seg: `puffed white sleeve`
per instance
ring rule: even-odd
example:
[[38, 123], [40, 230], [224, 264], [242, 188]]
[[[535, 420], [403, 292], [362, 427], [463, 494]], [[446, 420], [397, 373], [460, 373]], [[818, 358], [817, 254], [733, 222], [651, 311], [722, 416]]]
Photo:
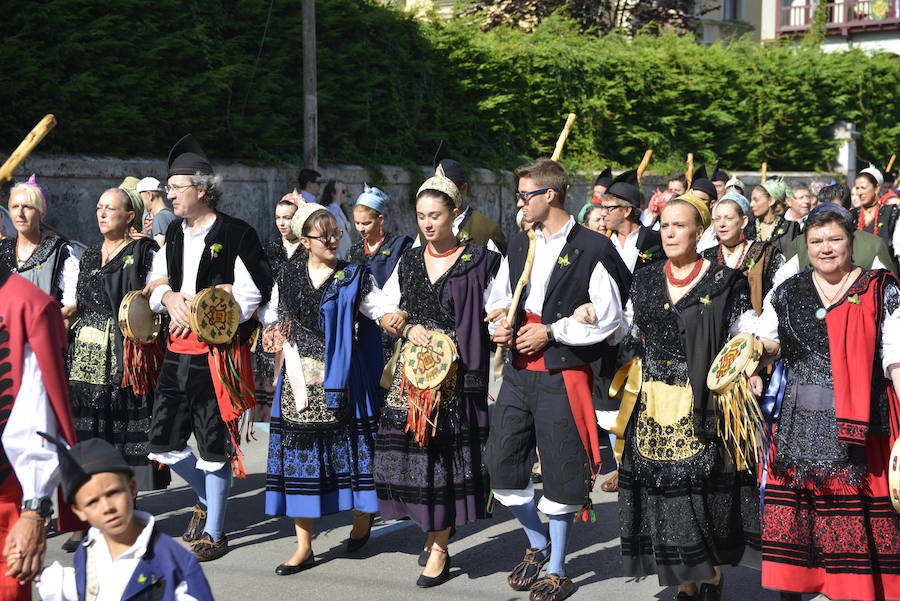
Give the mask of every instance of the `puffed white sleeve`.
[[769, 294], [774, 291], [779, 285], [792, 276], [800, 272], [799, 256], [795, 255], [789, 259], [773, 274], [772, 283], [772, 287]]
[[259, 321], [265, 326], [272, 326], [279, 322], [278, 308], [279, 304], [279, 288], [277, 283], [275, 283], [271, 291], [270, 297], [269, 301], [258, 309], [257, 314]]
[[42, 432], [58, 437], [58, 424], [43, 383], [42, 372], [30, 344], [26, 343], [24, 351], [21, 384], [2, 436], [2, 443], [22, 489], [24, 500], [51, 496], [58, 483], [58, 458], [55, 448], [37, 433]]
[[[496, 275], [488, 286], [485, 292], [485, 312], [489, 313], [497, 309], [502, 309], [507, 310], [510, 306], [512, 302], [512, 291], [509, 276], [509, 266], [507, 257], [503, 257]], [[499, 322], [492, 322], [488, 324], [488, 332], [493, 335], [499, 325]]]
[[77, 304], [76, 290], [80, 271], [80, 260], [72, 247], [67, 245], [63, 248], [68, 254], [59, 277], [58, 286], [62, 293], [62, 297], [61, 301], [63, 306], [69, 306]]
[[399, 277], [400, 261], [398, 261], [391, 275], [380, 290], [393, 305], [400, 306], [402, 295], [399, 282]]
[[555, 339], [561, 343], [573, 346], [583, 346], [595, 344], [617, 336], [617, 332], [623, 327], [623, 308], [618, 286], [601, 262], [598, 262], [591, 274], [588, 286], [588, 292], [596, 317], [595, 323], [585, 324], [580, 322], [571, 316], [563, 317], [552, 324]]
[[241, 310], [241, 317], [240, 322], [242, 323], [250, 319], [259, 307], [262, 300], [262, 295], [252, 278], [244, 263], [240, 257], [235, 260], [234, 271], [234, 281], [232, 287], [232, 293]]
[[63, 567], [59, 562], [55, 562], [44, 569], [41, 573], [40, 579], [36, 583], [36, 587], [42, 601], [78, 601], [75, 571], [73, 567]]
[[[166, 253], [163, 246], [154, 256], [150, 271], [147, 277], [147, 283], [160, 279], [168, 277]], [[156, 287], [149, 297], [149, 303], [153, 312], [163, 314], [167, 313], [167, 308], [162, 304], [162, 299], [165, 293], [173, 289], [167, 284]]]
[[889, 366], [896, 364], [900, 364], [900, 305], [895, 310], [890, 313], [885, 315], [881, 328], [881, 353], [882, 365], [886, 376], [889, 376]]
[[778, 316], [772, 303], [772, 293], [765, 296], [763, 303], [763, 309], [762, 313], [756, 320], [755, 335], [762, 339], [767, 339], [780, 344], [778, 329]]
[[379, 288], [373, 276], [368, 273], [370, 291], [360, 300], [359, 310], [362, 314], [377, 323], [382, 316], [386, 314], [396, 312], [399, 308], [399, 299], [395, 299], [388, 295]]

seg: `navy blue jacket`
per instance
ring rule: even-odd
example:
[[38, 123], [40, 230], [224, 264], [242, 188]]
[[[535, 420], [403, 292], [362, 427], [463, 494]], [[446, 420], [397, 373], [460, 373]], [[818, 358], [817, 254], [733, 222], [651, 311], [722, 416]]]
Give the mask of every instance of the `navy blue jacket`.
[[[187, 582], [187, 592], [199, 601], [213, 601], [213, 597], [207, 581], [198, 562], [194, 556], [168, 536], [162, 533], [154, 526], [146, 552], [135, 569], [122, 597], [122, 601], [176, 601], [175, 592], [178, 585], [183, 581]], [[82, 544], [77, 548], [74, 558], [74, 564], [78, 597], [80, 601], [85, 599], [86, 578], [87, 544]]]

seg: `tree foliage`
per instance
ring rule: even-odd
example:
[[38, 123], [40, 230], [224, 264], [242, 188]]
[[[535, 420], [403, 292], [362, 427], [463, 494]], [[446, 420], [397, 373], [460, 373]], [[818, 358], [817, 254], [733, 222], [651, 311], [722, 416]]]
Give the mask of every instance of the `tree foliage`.
[[[449, 141], [454, 153], [471, 165], [510, 169], [522, 160], [549, 154], [568, 111], [579, 115], [563, 159], [571, 166], [590, 170], [604, 165], [635, 166], [646, 148], [655, 149], [653, 170], [664, 171], [681, 164], [687, 151], [708, 164], [717, 160], [730, 169], [756, 168], [764, 160], [774, 169], [827, 169], [836, 152], [830, 129], [839, 118], [854, 121], [861, 132], [860, 159], [881, 163], [900, 146], [900, 125], [895, 118], [895, 91], [900, 88], [900, 58], [892, 54], [867, 55], [860, 51], [823, 54], [816, 46], [742, 41], [704, 46], [673, 30], [635, 34], [584, 35], [579, 21], [558, 12], [542, 18], [531, 33], [507, 25], [482, 32], [480, 17], [460, 18], [445, 23], [418, 21], [395, 10], [357, 0], [319, 0], [317, 7], [320, 157], [323, 162], [412, 165], [427, 164], [440, 138]], [[9, 0], [6, 42], [1, 46], [0, 149], [12, 149], [45, 112], [56, 113], [60, 125], [42, 144], [40, 150], [127, 156], [164, 156], [172, 142], [189, 130], [199, 137], [212, 157], [297, 163], [302, 153], [301, 0], [157, 0], [150, 11], [142, 0], [119, 0], [114, 10], [96, 0]]]

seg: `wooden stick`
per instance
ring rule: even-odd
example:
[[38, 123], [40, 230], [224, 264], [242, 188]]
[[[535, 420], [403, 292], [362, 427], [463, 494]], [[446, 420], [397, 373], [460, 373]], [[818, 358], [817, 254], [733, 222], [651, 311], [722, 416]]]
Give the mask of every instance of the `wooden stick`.
[[[516, 313], [524, 290], [530, 279], [530, 274], [534, 262], [536, 246], [536, 235], [533, 227], [527, 230], [527, 234], [529, 242], [525, 262], [522, 273], [517, 283], [511, 304], [507, 311], [506, 320], [509, 325], [513, 325]], [[493, 360], [494, 378], [496, 381], [502, 379], [503, 367], [503, 347], [498, 346]]]
[[767, 162], [763, 162], [761, 165], [761, 183], [762, 183], [766, 182], [767, 178]]
[[53, 114], [47, 114], [31, 131], [23, 140], [0, 168], [0, 184], [1, 184], [11, 179], [15, 170], [42, 140], [57, 123]]
[[687, 158], [687, 166], [685, 174], [688, 188], [691, 186], [693, 177], [693, 153], [688, 153]]
[[567, 140], [569, 134], [574, 124], [576, 117], [575, 113], [569, 113], [563, 129], [558, 138], [555, 148], [550, 160], [559, 161], [562, 153], [563, 148]]
[[637, 170], [637, 176], [638, 184], [640, 184], [641, 178], [643, 174], [648, 166], [651, 160], [653, 153], [653, 149], [649, 149], [645, 151], [645, 152], [641, 162]]
[[892, 154], [887, 165], [886, 170], [887, 173], [890, 173], [896, 159], [896, 154]]

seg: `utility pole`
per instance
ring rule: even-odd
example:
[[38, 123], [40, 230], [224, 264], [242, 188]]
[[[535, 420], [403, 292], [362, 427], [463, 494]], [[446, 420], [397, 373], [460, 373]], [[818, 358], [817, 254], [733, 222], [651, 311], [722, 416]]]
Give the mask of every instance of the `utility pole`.
[[303, 71], [304, 117], [303, 139], [304, 143], [304, 167], [312, 169], [318, 169], [317, 122], [317, 73], [315, 0], [302, 0], [302, 37]]

